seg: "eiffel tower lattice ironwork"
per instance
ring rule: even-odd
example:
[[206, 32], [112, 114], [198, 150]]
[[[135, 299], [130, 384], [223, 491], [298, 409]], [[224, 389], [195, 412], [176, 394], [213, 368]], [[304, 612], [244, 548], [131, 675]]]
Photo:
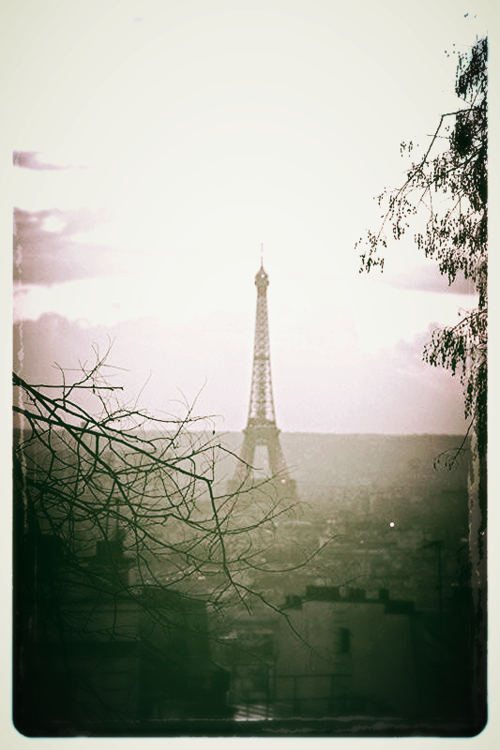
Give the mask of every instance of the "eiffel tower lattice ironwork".
[[255, 278], [257, 290], [257, 302], [251, 392], [247, 426], [244, 432], [244, 438], [239, 461], [233, 478], [229, 483], [228, 489], [232, 493], [243, 486], [252, 477], [257, 446], [264, 446], [267, 450], [270, 477], [280, 496], [293, 501], [297, 501], [296, 482], [290, 478], [280, 443], [279, 432], [276, 421], [272, 387], [267, 304], [267, 290], [269, 279], [261, 261], [261, 266]]

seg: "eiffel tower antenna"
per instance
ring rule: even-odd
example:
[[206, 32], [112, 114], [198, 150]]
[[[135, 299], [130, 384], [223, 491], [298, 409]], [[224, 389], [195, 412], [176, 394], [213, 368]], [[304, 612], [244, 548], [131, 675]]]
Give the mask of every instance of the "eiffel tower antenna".
[[295, 482], [289, 477], [279, 438], [279, 431], [276, 423], [271, 374], [267, 303], [267, 288], [269, 284], [269, 278], [263, 266], [263, 246], [261, 243], [261, 266], [255, 277], [255, 282], [257, 289], [257, 301], [254, 348], [251, 389], [248, 417], [241, 454], [241, 460], [238, 464], [234, 478], [229, 482], [228, 490], [234, 492], [250, 479], [257, 446], [265, 446], [267, 450], [271, 477], [279, 490], [280, 495], [296, 502], [297, 498]]

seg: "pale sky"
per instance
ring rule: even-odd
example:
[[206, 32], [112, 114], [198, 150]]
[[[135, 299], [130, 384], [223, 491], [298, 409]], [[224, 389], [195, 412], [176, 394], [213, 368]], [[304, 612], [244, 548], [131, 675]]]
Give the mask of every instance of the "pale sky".
[[388, 250], [385, 272], [361, 276], [355, 243], [368, 228], [376, 228], [380, 213], [373, 198], [386, 186], [401, 184], [408, 162], [400, 157], [399, 142], [413, 140], [418, 158], [442, 114], [457, 108], [454, 86], [457, 55], [487, 31], [486, 2], [457, 0], [409, 3], [394, 0], [341, 3], [334, 0], [212, 0], [64, 2], [47, 0], [43, 3], [21, 1], [2, 13], [11, 29], [12, 148], [20, 154], [12, 171], [13, 204], [18, 210], [14, 316], [23, 333], [22, 375], [32, 381], [57, 379], [54, 361], [66, 368], [90, 357], [93, 342], [104, 352], [109, 338], [114, 342], [109, 361], [129, 371], [119, 374], [131, 399], [145, 384], [140, 403], [154, 411], [172, 411], [181, 393], [203, 414], [219, 415], [218, 429], [239, 431], [245, 426], [250, 390], [256, 296], [254, 277], [260, 265], [261, 242], [270, 283], [268, 295], [273, 383], [278, 426], [284, 431], [411, 433], [464, 431], [460, 385], [446, 373], [421, 363], [421, 350], [433, 326], [458, 322], [458, 310], [473, 307], [475, 299], [463, 283], [451, 288], [413, 246], [411, 236]]

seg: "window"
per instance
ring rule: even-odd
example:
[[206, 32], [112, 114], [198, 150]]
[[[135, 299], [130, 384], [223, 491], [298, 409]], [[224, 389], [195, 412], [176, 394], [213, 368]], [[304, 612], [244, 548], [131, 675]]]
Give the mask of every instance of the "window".
[[350, 630], [346, 628], [340, 628], [339, 633], [339, 652], [344, 654], [349, 653], [351, 649], [351, 645]]

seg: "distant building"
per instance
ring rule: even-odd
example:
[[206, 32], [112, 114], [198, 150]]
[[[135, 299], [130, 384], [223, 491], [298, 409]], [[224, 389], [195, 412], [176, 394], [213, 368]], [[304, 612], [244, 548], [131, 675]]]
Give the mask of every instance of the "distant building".
[[[39, 553], [39, 566], [52, 568], [46, 573], [39, 569], [33, 597], [16, 596], [16, 632], [14, 656], [14, 722], [19, 731], [29, 736], [61, 736], [85, 733], [123, 732], [127, 727], [139, 732], [141, 727], [151, 730], [152, 722], [198, 718], [218, 718], [227, 716], [226, 695], [229, 688], [229, 674], [212, 663], [204, 602], [187, 597], [178, 592], [156, 586], [124, 587], [119, 584], [127, 577], [127, 562], [116, 542], [99, 546], [87, 578], [66, 580], [63, 566], [58, 577], [53, 574], [53, 564], [57, 561], [57, 550], [49, 542], [43, 558]], [[42, 607], [44, 599], [42, 589], [49, 585], [54, 592], [50, 611]]]
[[324, 586], [308, 586], [304, 597], [287, 597], [287, 620], [281, 620], [277, 644], [276, 663], [272, 692], [273, 707], [277, 715], [284, 717], [329, 718], [344, 716], [390, 717], [415, 721], [439, 717], [461, 720], [470, 714], [471, 707], [467, 657], [467, 618], [456, 609], [456, 617], [441, 636], [438, 623], [416, 612], [412, 601], [391, 600], [387, 590], [381, 590], [377, 599], [367, 599], [364, 589], [346, 589]]
[[270, 690], [274, 671], [277, 637], [279, 626], [279, 614], [262, 608], [260, 612], [250, 614], [242, 613], [235, 617], [226, 618], [224, 627], [220, 628], [216, 634], [215, 650], [218, 664], [222, 665], [231, 676], [229, 702], [241, 716], [254, 716], [257, 705], [263, 718], [270, 718], [273, 714]]

